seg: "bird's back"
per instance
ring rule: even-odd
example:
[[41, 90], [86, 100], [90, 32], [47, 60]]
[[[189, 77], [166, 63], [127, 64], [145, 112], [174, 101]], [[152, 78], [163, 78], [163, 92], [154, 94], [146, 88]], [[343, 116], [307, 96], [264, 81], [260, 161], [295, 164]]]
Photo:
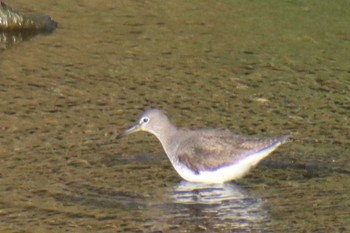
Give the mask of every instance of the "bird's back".
[[288, 141], [289, 136], [279, 137], [273, 137], [260, 139], [239, 135], [226, 130], [220, 130], [205, 129], [201, 130], [187, 130], [181, 134], [185, 135], [178, 143], [177, 149], [175, 153], [177, 160], [195, 172], [214, 170], [223, 166], [237, 162], [246, 157], [270, 147], [276, 147], [284, 142]]

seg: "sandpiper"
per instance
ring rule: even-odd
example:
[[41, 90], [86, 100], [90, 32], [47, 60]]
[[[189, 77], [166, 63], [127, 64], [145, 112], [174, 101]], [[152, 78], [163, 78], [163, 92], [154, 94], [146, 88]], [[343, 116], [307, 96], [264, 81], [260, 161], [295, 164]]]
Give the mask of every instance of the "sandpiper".
[[213, 129], [194, 129], [194, 130], [178, 128], [172, 124], [164, 112], [158, 109], [151, 109], [144, 112], [139, 118], [137, 123], [118, 135], [117, 139], [128, 134], [139, 131], [146, 131], [156, 136], [161, 143], [172, 165], [181, 177], [187, 181], [209, 183], [221, 183], [241, 178], [253, 167], [266, 157], [279, 146], [284, 143], [290, 141], [290, 136], [262, 138], [264, 139], [255, 139], [245, 136], [233, 133], [227, 130]]

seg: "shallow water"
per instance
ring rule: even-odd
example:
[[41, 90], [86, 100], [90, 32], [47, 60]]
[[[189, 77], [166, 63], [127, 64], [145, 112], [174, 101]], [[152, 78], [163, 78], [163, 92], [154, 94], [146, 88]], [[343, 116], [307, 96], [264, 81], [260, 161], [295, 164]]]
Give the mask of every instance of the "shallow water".
[[[177, 1], [173, 2], [153, 1], [89, 1], [47, 1], [39, 3], [32, 1], [15, 1], [10, 6], [21, 11], [51, 15], [60, 25], [52, 35], [44, 36], [40, 35], [1, 51], [0, 70], [1, 147], [0, 152], [0, 232], [248, 232], [350, 232], [349, 208], [350, 204], [349, 163], [350, 139], [350, 67], [349, 62], [350, 37], [348, 26], [350, 18], [347, 1], [320, 2], [240, 1]], [[166, 110], [175, 125], [185, 127], [205, 127], [226, 128], [240, 133], [264, 136], [291, 134], [298, 140], [283, 146], [242, 180], [219, 186], [200, 186], [182, 181], [171, 166], [155, 138], [145, 133], [135, 134], [118, 141], [114, 140], [116, 133], [133, 123], [141, 112], [152, 105]]]

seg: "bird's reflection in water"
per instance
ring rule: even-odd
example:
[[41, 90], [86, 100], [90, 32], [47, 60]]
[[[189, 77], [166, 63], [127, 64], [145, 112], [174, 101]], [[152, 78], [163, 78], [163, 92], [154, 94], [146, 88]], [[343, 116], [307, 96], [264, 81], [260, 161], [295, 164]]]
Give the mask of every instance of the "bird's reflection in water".
[[265, 229], [264, 225], [268, 224], [269, 220], [266, 210], [263, 207], [263, 199], [255, 197], [239, 185], [234, 183], [216, 184], [204, 184], [187, 182], [183, 181], [173, 188], [174, 190], [172, 195], [176, 207], [173, 214], [176, 218], [181, 219], [182, 223], [189, 221], [207, 229], [215, 229], [248, 230], [248, 231], [255, 230], [259, 231]]

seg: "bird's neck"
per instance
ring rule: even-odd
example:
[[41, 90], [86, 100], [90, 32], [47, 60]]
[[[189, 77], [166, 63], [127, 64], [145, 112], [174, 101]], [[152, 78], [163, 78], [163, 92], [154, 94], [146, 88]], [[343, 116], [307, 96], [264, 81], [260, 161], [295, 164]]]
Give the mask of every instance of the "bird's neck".
[[171, 142], [172, 137], [178, 132], [178, 128], [171, 124], [170, 124], [165, 127], [167, 128], [163, 128], [160, 130], [155, 130], [153, 133], [163, 145], [168, 144], [170, 140]]
[[179, 129], [175, 126], [171, 124], [170, 124], [165, 127], [167, 128], [162, 128], [162, 130], [155, 130], [153, 133], [161, 143], [165, 151], [169, 156], [170, 151], [166, 151], [170, 148], [173, 148], [174, 144], [173, 146], [174, 141], [173, 139], [177, 134], [179, 131]]

